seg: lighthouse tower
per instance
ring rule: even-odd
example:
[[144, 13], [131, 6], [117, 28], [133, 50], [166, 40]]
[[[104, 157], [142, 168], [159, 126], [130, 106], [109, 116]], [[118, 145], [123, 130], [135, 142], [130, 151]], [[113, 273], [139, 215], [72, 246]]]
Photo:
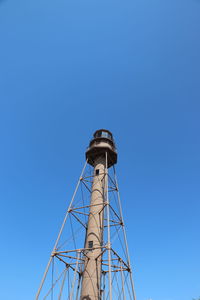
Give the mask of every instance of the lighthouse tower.
[[[83, 274], [81, 297], [81, 299], [92, 299], [96, 300], [101, 299], [100, 291], [101, 293], [101, 284], [102, 260], [104, 221], [104, 206], [107, 205], [107, 195], [106, 197], [108, 186], [108, 174], [107, 172], [108, 168], [115, 164], [117, 160], [117, 155], [113, 138], [111, 132], [102, 129], [95, 132], [94, 137], [90, 143], [89, 148], [86, 153], [86, 158], [90, 164], [94, 167], [93, 181], [91, 194], [90, 215], [89, 213], [85, 248], [90, 250], [89, 251], [85, 260], [85, 266]], [[110, 252], [110, 237], [109, 235], [108, 245], [106, 245], [109, 252]]]
[[64, 299], [75, 300], [103, 300], [128, 299], [136, 300], [125, 228], [115, 168], [117, 161], [117, 152], [112, 133], [108, 130], [104, 129], [100, 129], [95, 132], [86, 152], [86, 161], [68, 209], [67, 210], [59, 233], [37, 293], [35, 300], [43, 299], [60, 300]]

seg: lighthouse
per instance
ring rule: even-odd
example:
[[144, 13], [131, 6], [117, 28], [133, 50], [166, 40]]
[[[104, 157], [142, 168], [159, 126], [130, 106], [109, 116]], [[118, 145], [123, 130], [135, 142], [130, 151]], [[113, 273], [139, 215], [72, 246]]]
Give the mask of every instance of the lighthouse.
[[132, 269], [131, 265], [124, 219], [122, 212], [122, 208], [115, 166], [118, 158], [116, 147], [113, 135], [108, 129], [100, 129], [95, 131], [90, 141], [85, 153], [85, 163], [67, 210], [48, 262], [36, 295], [35, 300], [108, 300], [136, 300]]

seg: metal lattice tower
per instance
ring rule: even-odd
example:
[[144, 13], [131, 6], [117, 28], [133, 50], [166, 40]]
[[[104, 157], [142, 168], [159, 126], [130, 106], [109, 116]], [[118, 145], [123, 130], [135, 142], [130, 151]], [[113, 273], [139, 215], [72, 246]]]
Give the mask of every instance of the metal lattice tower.
[[120, 300], [136, 300], [127, 241], [115, 169], [114, 165], [117, 163], [117, 152], [111, 131], [103, 129], [96, 131], [92, 139], [86, 152], [86, 161], [79, 179], [74, 193], [56, 241], [39, 288], [35, 300], [111, 300], [119, 299]]

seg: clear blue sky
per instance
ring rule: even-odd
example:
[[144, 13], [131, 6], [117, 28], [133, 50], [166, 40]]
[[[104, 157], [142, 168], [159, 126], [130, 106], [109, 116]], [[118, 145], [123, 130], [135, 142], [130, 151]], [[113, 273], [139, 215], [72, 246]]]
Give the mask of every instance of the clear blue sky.
[[55, 1], [49, 0], [0, 0], [0, 132], [1, 145], [0, 188], [1, 208], [0, 229], [1, 239], [0, 258], [1, 262], [0, 275], [1, 279], [0, 300], [30, 300], [34, 297], [62, 220], [83, 164], [85, 149], [94, 130], [104, 127], [112, 130], [118, 147], [119, 159], [117, 170], [128, 234], [129, 245], [133, 264], [137, 300], [189, 300], [200, 295], [200, 143], [199, 139], [200, 125], [200, 1], [196, 0], [100, 0], [59, 0]]

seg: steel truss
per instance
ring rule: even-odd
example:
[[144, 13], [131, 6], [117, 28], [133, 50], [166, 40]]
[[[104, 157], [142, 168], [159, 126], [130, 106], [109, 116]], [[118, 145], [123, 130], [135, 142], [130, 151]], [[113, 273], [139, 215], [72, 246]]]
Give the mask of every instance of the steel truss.
[[[93, 169], [86, 161], [68, 209], [65, 215], [64, 220], [59, 233], [35, 299], [36, 300], [80, 300], [80, 295], [81, 283], [85, 260], [88, 252], [96, 249], [95, 247], [89, 248], [84, 248], [85, 242], [85, 235], [87, 228], [87, 222], [91, 205], [90, 200], [93, 177]], [[104, 234], [103, 243], [101, 247], [102, 274], [101, 281], [101, 286], [99, 290], [99, 300], [113, 300], [117, 299], [122, 300], [136, 300], [133, 280], [127, 241], [117, 180], [115, 168], [114, 166], [110, 168], [106, 168], [104, 176], [107, 178], [106, 183], [104, 199], [104, 221], [103, 225], [104, 229]]]

